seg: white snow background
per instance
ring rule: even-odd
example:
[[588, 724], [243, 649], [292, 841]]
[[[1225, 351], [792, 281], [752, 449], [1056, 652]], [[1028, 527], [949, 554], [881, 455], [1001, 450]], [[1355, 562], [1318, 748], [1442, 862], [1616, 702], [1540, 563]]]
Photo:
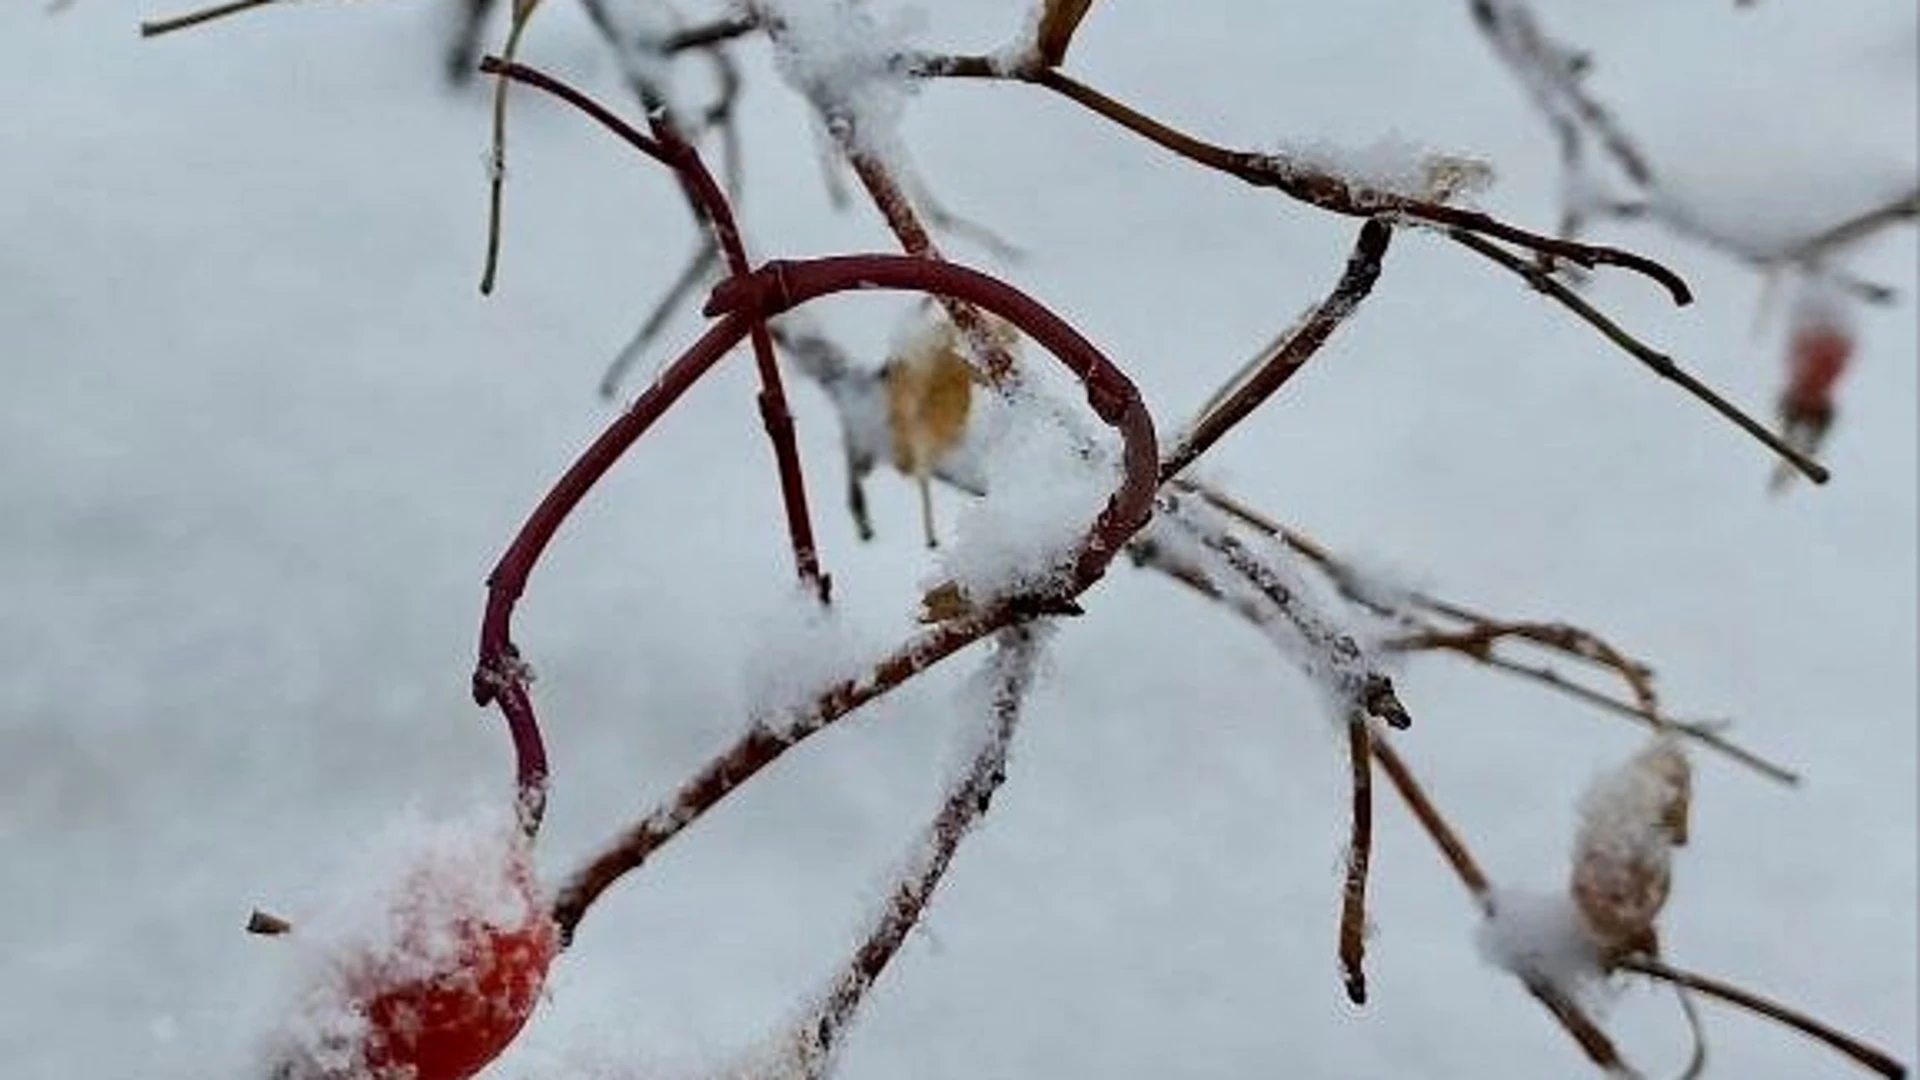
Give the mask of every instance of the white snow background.
[[[692, 242], [672, 180], [566, 110], [515, 96], [502, 288], [480, 298], [486, 95], [440, 85], [445, 4], [295, 3], [150, 43], [134, 34], [154, 5], [84, 0], [58, 17], [20, 0], [0, 10], [0, 1073], [14, 1080], [258, 1078], [252, 1058], [288, 995], [293, 949], [240, 932], [249, 907], [315, 913], [388, 822], [506, 798], [511, 768], [502, 725], [466, 698], [484, 573], [546, 485], [612, 414], [592, 386]], [[1672, 960], [1790, 1000], [1911, 1060], [1915, 1057], [1915, 245], [1909, 228], [1870, 242], [1849, 265], [1902, 291], [1899, 306], [1869, 311], [1829, 454], [1834, 484], [1768, 499], [1764, 453], [1513, 279], [1432, 236], [1402, 234], [1376, 296], [1284, 395], [1208, 458], [1208, 476], [1342, 549], [1486, 609], [1587, 624], [1655, 662], [1677, 713], [1737, 717], [1736, 737], [1806, 771], [1793, 792], [1703, 755], [1662, 939]], [[1593, 1070], [1516, 982], [1481, 959], [1467, 896], [1383, 787], [1373, 889], [1370, 1005], [1343, 1001], [1333, 953], [1346, 808], [1344, 751], [1307, 684], [1251, 628], [1154, 577], [1117, 566], [1064, 631], [1015, 747], [1010, 780], [845, 1047], [844, 1077], [1583, 1077]], [[491, 1076], [605, 1079], [707, 1076], [777, 1027], [838, 961], [936, 799], [973, 653], [796, 751], [602, 899], [556, 967], [549, 1000]], [[557, 779], [540, 865], [554, 876], [653, 803], [735, 733], [789, 598], [791, 569], [745, 361], [691, 393], [568, 524], [530, 588], [517, 636], [534, 666]], [[930, 85], [907, 102], [901, 135], [941, 198], [1031, 250], [1009, 276], [1059, 309], [1133, 374], [1168, 433], [1248, 354], [1332, 283], [1355, 226], [1187, 165], [1029, 87]], [[1541, 0], [1548, 26], [1596, 53], [1596, 83], [1697, 212], [1752, 232], [1817, 221], [1894, 192], [1915, 174], [1915, 9], [1897, 0], [1834, 4]], [[1481, 204], [1510, 219], [1550, 229], [1557, 181], [1550, 137], [1456, 4], [1354, 0], [1339, 4], [1096, 5], [1068, 68], [1146, 110], [1235, 146], [1410, 144], [1491, 159], [1499, 180]], [[1503, 885], [1560, 888], [1585, 783], [1641, 745], [1636, 730], [1447, 658], [1420, 658], [1400, 683], [1419, 723], [1400, 745]], [[1740, 401], [1766, 412], [1780, 381], [1777, 321], [1755, 337], [1756, 275], [1660, 232], [1620, 226], [1602, 234], [1675, 265], [1701, 298], [1677, 311], [1645, 280], [1603, 272], [1590, 295]], [[927, 569], [912, 486], [883, 474], [871, 485], [880, 540], [860, 546], [841, 510], [837, 423], [816, 388], [790, 383], [828, 568], [860, 641], [901, 631]], [[803, 109], [754, 45], [744, 109], [747, 244], [758, 255], [889, 248], [870, 210], [829, 211]], [[1716, 1077], [1849, 1076], [1833, 1054], [1745, 1015], [1706, 1007]], [[625, 107], [615, 65], [567, 3], [539, 16], [526, 53]], [[1684, 1061], [1685, 1031], [1669, 994], [1630, 987], [1606, 1015], [1625, 1052], [1656, 1075]], [[1013, 1], [927, 5], [921, 41], [991, 51], [1027, 19]], [[815, 308], [847, 342], [877, 347], [907, 301], [858, 298]], [[662, 350], [697, 332], [689, 312]]]

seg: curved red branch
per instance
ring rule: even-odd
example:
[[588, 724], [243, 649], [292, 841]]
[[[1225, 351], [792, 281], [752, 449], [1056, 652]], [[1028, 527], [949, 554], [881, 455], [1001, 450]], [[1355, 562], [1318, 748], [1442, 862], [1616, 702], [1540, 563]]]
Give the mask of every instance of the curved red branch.
[[[1083, 382], [1091, 410], [1121, 435], [1123, 479], [1092, 523], [1064, 576], [1037, 594], [1007, 597], [915, 636], [865, 672], [827, 686], [813, 701], [785, 716], [758, 719], [742, 736], [683, 784], [666, 802], [618, 837], [565, 883], [556, 899], [552, 915], [567, 940], [596, 897], [720, 801], [799, 742], [979, 639], [1034, 615], [1058, 610], [1097, 581], [1126, 542], [1149, 520], [1157, 477], [1157, 439], [1151, 418], [1132, 382], [1083, 336], [1039, 302], [991, 276], [952, 263], [893, 255], [856, 255], [792, 262], [772, 262], [750, 275], [721, 283], [709, 301], [706, 312], [725, 316], [703, 344], [726, 327], [767, 318], [831, 293], [870, 289], [913, 291], [954, 297], [1002, 317], [1056, 357]], [[683, 357], [662, 380], [678, 375], [691, 361]]]
[[749, 333], [749, 320], [743, 316], [721, 320], [661, 375], [659, 379], [578, 458], [531, 513], [487, 579], [488, 597], [480, 629], [479, 660], [471, 682], [474, 699], [479, 705], [499, 704], [515, 743], [523, 828], [530, 834], [536, 831], [545, 805], [548, 767], [537, 719], [527, 689], [529, 675], [511, 639], [511, 615], [531, 573], [549, 542], [587, 493], [639, 437], [696, 382]]
[[[735, 276], [748, 274], [751, 269], [730, 200], [695, 149], [663, 114], [650, 117], [651, 135], [643, 134], [576, 87], [537, 69], [489, 55], [481, 60], [480, 70], [528, 85], [566, 101], [646, 156], [672, 169]], [[770, 334], [763, 319], [756, 319], [749, 328], [761, 389], [758, 408], [775, 456], [790, 544], [798, 575], [825, 603], [831, 586], [821, 570], [806, 497], [791, 413], [788, 408]]]

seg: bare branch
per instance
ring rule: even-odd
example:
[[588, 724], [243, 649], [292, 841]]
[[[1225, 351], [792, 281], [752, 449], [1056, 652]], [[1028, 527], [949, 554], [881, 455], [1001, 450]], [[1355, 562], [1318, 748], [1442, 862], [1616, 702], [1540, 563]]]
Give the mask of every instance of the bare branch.
[[1367, 931], [1366, 896], [1372, 848], [1372, 735], [1366, 718], [1357, 714], [1348, 719], [1348, 750], [1351, 790], [1351, 829], [1343, 890], [1339, 937], [1339, 954], [1345, 977], [1345, 987], [1349, 1000], [1357, 1005], [1366, 1003], [1368, 993], [1364, 964]]
[[1452, 235], [1459, 242], [1523, 276], [1537, 290], [1554, 298], [1659, 376], [1678, 385], [1780, 457], [1813, 482], [1822, 485], [1830, 479], [1830, 472], [1679, 366], [1671, 357], [1659, 352], [1639, 340], [1547, 272], [1524, 261], [1473, 233], [1457, 230]]
[[979, 749], [952, 785], [943, 804], [919, 842], [916, 853], [888, 894], [888, 901], [873, 926], [812, 1016], [805, 1044], [814, 1062], [830, 1059], [871, 987], [878, 980], [924, 912], [961, 843], [989, 808], [993, 796], [1005, 780], [1009, 751], [1025, 698], [1033, 682], [1044, 629], [1018, 623], [999, 633], [988, 671], [993, 684], [989, 706], [988, 729], [981, 738]]
[[155, 37], [196, 26], [250, 10], [279, 2], [279, 0], [228, 0], [221, 3], [176, 16], [143, 21], [140, 25], [140, 33], [143, 38]]
[[1348, 259], [1345, 270], [1333, 290], [1300, 321], [1283, 334], [1258, 362], [1260, 366], [1196, 420], [1161, 465], [1162, 480], [1173, 478], [1285, 385], [1346, 321], [1371, 292], [1380, 275], [1393, 230], [1384, 220], [1375, 218], [1363, 226]]
[[1893, 1080], [1907, 1076], [1907, 1067], [1886, 1053], [1795, 1009], [1724, 981], [1671, 966], [1656, 958], [1642, 955], [1625, 958], [1617, 962], [1620, 968], [1679, 986], [1749, 1011], [1797, 1031], [1847, 1056], [1866, 1069]]
[[1208, 142], [1171, 127], [1051, 68], [1010, 72], [987, 57], [926, 57], [917, 58], [911, 69], [922, 76], [1022, 81], [1041, 86], [1184, 158], [1257, 187], [1275, 188], [1302, 202], [1341, 215], [1367, 218], [1388, 216], [1437, 226], [1452, 239], [1456, 230], [1497, 239], [1586, 268], [1610, 264], [1642, 275], [1662, 285], [1678, 305], [1691, 302], [1691, 292], [1678, 274], [1652, 259], [1619, 249], [1559, 239], [1514, 226], [1483, 213], [1361, 185], [1285, 155], [1232, 150]]

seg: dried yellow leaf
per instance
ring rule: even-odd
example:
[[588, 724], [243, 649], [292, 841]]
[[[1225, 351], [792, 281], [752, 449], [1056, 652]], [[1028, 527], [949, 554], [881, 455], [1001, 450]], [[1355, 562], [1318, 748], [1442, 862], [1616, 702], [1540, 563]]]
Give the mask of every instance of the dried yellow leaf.
[[[936, 546], [928, 478], [940, 460], [964, 440], [971, 411], [975, 369], [963, 353], [960, 333], [952, 323], [929, 307], [929, 322], [920, 328], [883, 369], [893, 464], [919, 484], [927, 546]], [[1009, 324], [988, 316], [986, 329], [993, 342], [1009, 348], [1016, 342], [1018, 334]]]
[[950, 621], [973, 613], [973, 606], [959, 586], [951, 581], [945, 581], [931, 588], [923, 594], [918, 620], [922, 623], [929, 624]]

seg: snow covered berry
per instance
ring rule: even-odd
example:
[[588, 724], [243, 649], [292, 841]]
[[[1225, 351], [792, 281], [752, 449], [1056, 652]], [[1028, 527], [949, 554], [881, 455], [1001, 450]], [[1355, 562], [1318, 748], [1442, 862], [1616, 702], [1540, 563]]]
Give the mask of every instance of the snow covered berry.
[[521, 1031], [537, 1003], [560, 940], [533, 877], [527, 842], [516, 834], [503, 839], [498, 829], [440, 828], [399, 875], [397, 887], [355, 899], [362, 909], [342, 934], [320, 945], [319, 969], [275, 1054], [274, 1080], [470, 1080], [499, 1056]]

